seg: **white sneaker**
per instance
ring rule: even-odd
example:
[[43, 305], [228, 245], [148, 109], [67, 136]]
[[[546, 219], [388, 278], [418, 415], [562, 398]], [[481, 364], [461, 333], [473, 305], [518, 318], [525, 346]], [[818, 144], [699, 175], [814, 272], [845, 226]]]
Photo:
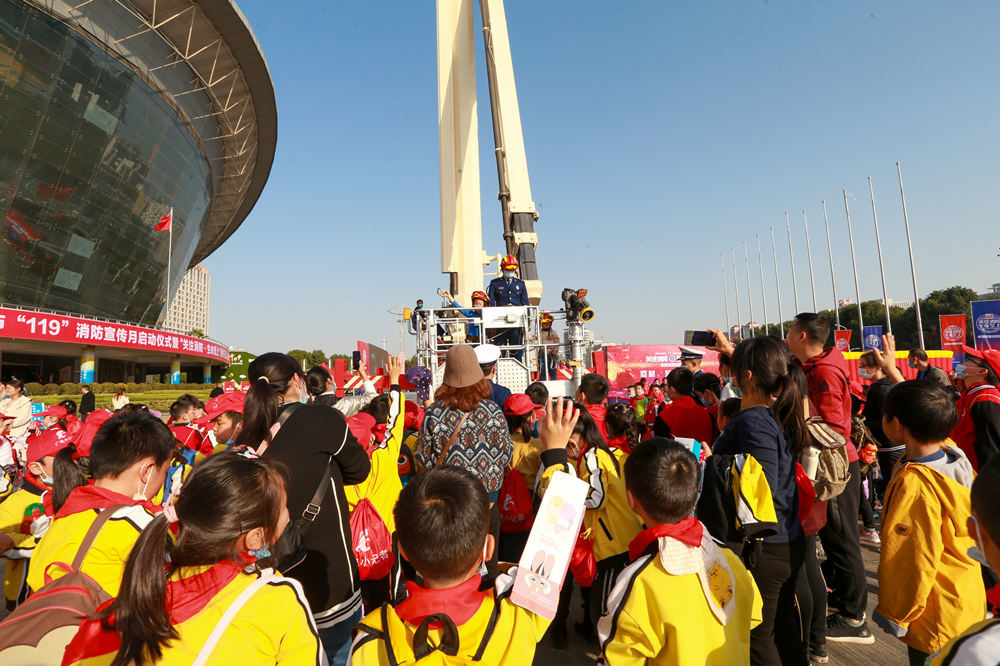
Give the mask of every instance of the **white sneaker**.
[[876, 530], [869, 530], [863, 529], [860, 531], [859, 538], [862, 540], [876, 545], [880, 545], [881, 541], [879, 534]]

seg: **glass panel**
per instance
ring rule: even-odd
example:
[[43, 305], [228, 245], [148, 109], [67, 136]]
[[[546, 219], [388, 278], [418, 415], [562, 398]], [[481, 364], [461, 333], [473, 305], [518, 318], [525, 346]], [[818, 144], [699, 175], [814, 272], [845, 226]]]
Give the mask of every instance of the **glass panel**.
[[162, 307], [165, 294], [168, 234], [152, 230], [158, 218], [174, 207], [172, 282], [178, 284], [206, 221], [212, 195], [209, 167], [194, 136], [178, 117], [175, 110], [131, 70], [61, 22], [17, 0], [0, 0], [0, 173], [0, 301], [154, 324]]

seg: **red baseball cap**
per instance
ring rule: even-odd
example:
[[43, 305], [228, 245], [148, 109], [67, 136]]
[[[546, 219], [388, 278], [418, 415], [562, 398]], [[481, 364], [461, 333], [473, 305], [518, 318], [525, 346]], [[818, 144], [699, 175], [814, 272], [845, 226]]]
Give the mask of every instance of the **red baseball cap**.
[[995, 374], [1000, 375], [1000, 351], [994, 350], [979, 350], [962, 344], [962, 349], [967, 356], [971, 356], [979, 359], [985, 362], [992, 369]]
[[93, 440], [101, 426], [115, 415], [107, 409], [100, 409], [89, 413], [85, 422], [73, 439], [76, 446], [76, 451], [73, 456], [74, 458], [89, 457], [91, 447]]
[[52, 405], [46, 408], [40, 415], [42, 417], [49, 416], [53, 416], [60, 419], [65, 419], [69, 416], [68, 411], [64, 406], [56, 404], [58, 405]]
[[208, 424], [224, 412], [235, 412], [243, 414], [246, 395], [246, 391], [233, 391], [224, 393], [208, 401], [204, 406], [205, 414], [197, 419], [195, 423], [202, 425]]
[[503, 410], [505, 414], [514, 416], [519, 415], [525, 415], [534, 411], [538, 406], [533, 402], [529, 396], [523, 393], [514, 393], [505, 401]]
[[60, 428], [57, 427], [46, 430], [31, 438], [28, 444], [26, 455], [26, 463], [37, 462], [47, 456], [52, 456], [72, 443], [68, 434]]

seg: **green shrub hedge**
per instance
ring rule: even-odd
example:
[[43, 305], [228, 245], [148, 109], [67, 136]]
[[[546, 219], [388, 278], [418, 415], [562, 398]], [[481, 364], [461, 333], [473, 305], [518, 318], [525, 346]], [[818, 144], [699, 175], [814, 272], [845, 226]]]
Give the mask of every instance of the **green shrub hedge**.
[[[90, 384], [91, 389], [95, 394], [114, 395], [120, 389], [125, 389], [126, 394], [156, 392], [154, 391], [164, 391], [182, 393], [209, 389], [215, 385], [196, 383], [166, 384], [160, 383], [118, 383], [110, 382], [96, 383]], [[25, 390], [28, 396], [62, 395], [79, 396], [81, 383], [66, 382], [62, 384], [29, 382], [25, 384]]]

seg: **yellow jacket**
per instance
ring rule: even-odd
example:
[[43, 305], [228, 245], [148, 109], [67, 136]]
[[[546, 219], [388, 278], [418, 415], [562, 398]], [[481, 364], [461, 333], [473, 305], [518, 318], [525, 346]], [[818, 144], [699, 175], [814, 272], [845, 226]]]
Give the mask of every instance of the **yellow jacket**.
[[[422, 666], [461, 665], [474, 664], [485, 666], [519, 666], [532, 664], [536, 645], [542, 638], [550, 621], [510, 602], [508, 587], [501, 592], [487, 591], [475, 611], [463, 622], [453, 622], [449, 615], [445, 621], [455, 625], [454, 645], [445, 638], [441, 622], [414, 625], [402, 618], [395, 608], [386, 604], [368, 614], [357, 628], [348, 663], [355, 666], [396, 665], [402, 666], [418, 663]], [[470, 584], [474, 592], [478, 587], [479, 576], [447, 590], [426, 590], [409, 582], [407, 588], [413, 598], [414, 593], [429, 592], [438, 600], [443, 596], [458, 596], [462, 599], [454, 605], [465, 605], [473, 596], [464, 591]], [[431, 612], [443, 613], [452, 603], [431, 603]], [[427, 629], [424, 644], [415, 645], [417, 633], [422, 625]], [[445, 647], [456, 652], [454, 656], [444, 653]]]
[[3, 554], [7, 559], [4, 581], [4, 598], [9, 602], [16, 603], [22, 601], [27, 595], [26, 576], [28, 568], [27, 564], [34, 551], [38, 539], [29, 532], [27, 525], [33, 521], [24, 519], [36, 512], [40, 516], [44, 514], [44, 509], [41, 494], [25, 481], [25, 486], [16, 491], [0, 503], [0, 532], [12, 538], [13, 547]]
[[541, 455], [543, 448], [540, 439], [536, 438], [526, 441], [520, 432], [512, 433], [513, 449], [512, 459], [509, 468], [517, 471], [521, 474], [527, 488], [533, 492], [538, 480], [538, 473], [541, 463]]
[[975, 624], [961, 635], [954, 638], [938, 653], [931, 655], [930, 666], [943, 666], [965, 664], [994, 664], [1000, 656], [1000, 619], [994, 618]]
[[699, 664], [724, 666], [749, 663], [750, 630], [762, 621], [762, 600], [752, 576], [733, 552], [716, 544], [706, 529], [700, 547], [692, 547], [669, 537], [660, 537], [619, 575], [608, 599], [608, 613], [598, 621], [598, 632], [606, 665], [617, 666], [653, 664], [672, 665]]
[[[155, 516], [142, 505], [132, 505], [118, 510], [102, 528], [82, 564], [81, 570], [92, 578], [112, 597], [118, 595], [125, 562], [140, 533]], [[48, 530], [36, 546], [27, 578], [28, 585], [35, 592], [45, 584], [44, 575], [46, 568], [53, 562], [71, 563], [87, 531], [98, 514], [98, 510], [92, 509], [53, 519]], [[59, 567], [52, 567], [49, 572], [53, 580], [67, 573]]]
[[[265, 584], [253, 594], [235, 614], [212, 651], [207, 663], [246, 666], [282, 665], [295, 666], [326, 663], [319, 653], [321, 649], [309, 607], [298, 581], [278, 576], [276, 580]], [[188, 666], [193, 662], [216, 625], [239, 595], [260, 576], [262, 572], [244, 572], [218, 591], [204, 607], [190, 618], [173, 626], [179, 635], [163, 651], [161, 659], [155, 663], [159, 666]], [[80, 632], [67, 649], [63, 661], [64, 665], [93, 666], [110, 664], [118, 648], [117, 635], [109, 636], [113, 631], [101, 630], [98, 619], [81, 625]], [[210, 567], [196, 567], [183, 572], [188, 576], [203, 572]]]
[[370, 456], [371, 470], [366, 480], [360, 484], [344, 486], [345, 496], [352, 512], [362, 498], [367, 498], [382, 518], [390, 534], [395, 532], [393, 509], [402, 489], [402, 483], [399, 476], [398, 463], [404, 427], [404, 396], [400, 390], [394, 388], [390, 393], [390, 412], [386, 430], [387, 438], [375, 447]]
[[642, 530], [640, 520], [628, 505], [622, 469], [626, 455], [622, 454], [621, 462], [616, 466], [616, 456], [596, 447], [589, 447], [577, 461], [575, 468], [569, 464], [565, 450], [545, 451], [541, 456], [543, 471], [540, 487], [541, 495], [555, 471], [563, 471], [574, 475], [590, 485], [586, 501], [583, 530], [589, 529], [594, 540], [594, 555], [598, 561], [627, 552], [631, 541]]
[[974, 476], [971, 465], [961, 450], [953, 446], [943, 446], [944, 457], [934, 462], [909, 461], [905, 456], [896, 467], [885, 497], [881, 550], [878, 570], [879, 598], [873, 621], [918, 651], [931, 653], [941, 649], [948, 640], [985, 618], [986, 600], [980, 565], [968, 557], [967, 551], [975, 544], [966, 528], [966, 519], [971, 513], [970, 487]]

